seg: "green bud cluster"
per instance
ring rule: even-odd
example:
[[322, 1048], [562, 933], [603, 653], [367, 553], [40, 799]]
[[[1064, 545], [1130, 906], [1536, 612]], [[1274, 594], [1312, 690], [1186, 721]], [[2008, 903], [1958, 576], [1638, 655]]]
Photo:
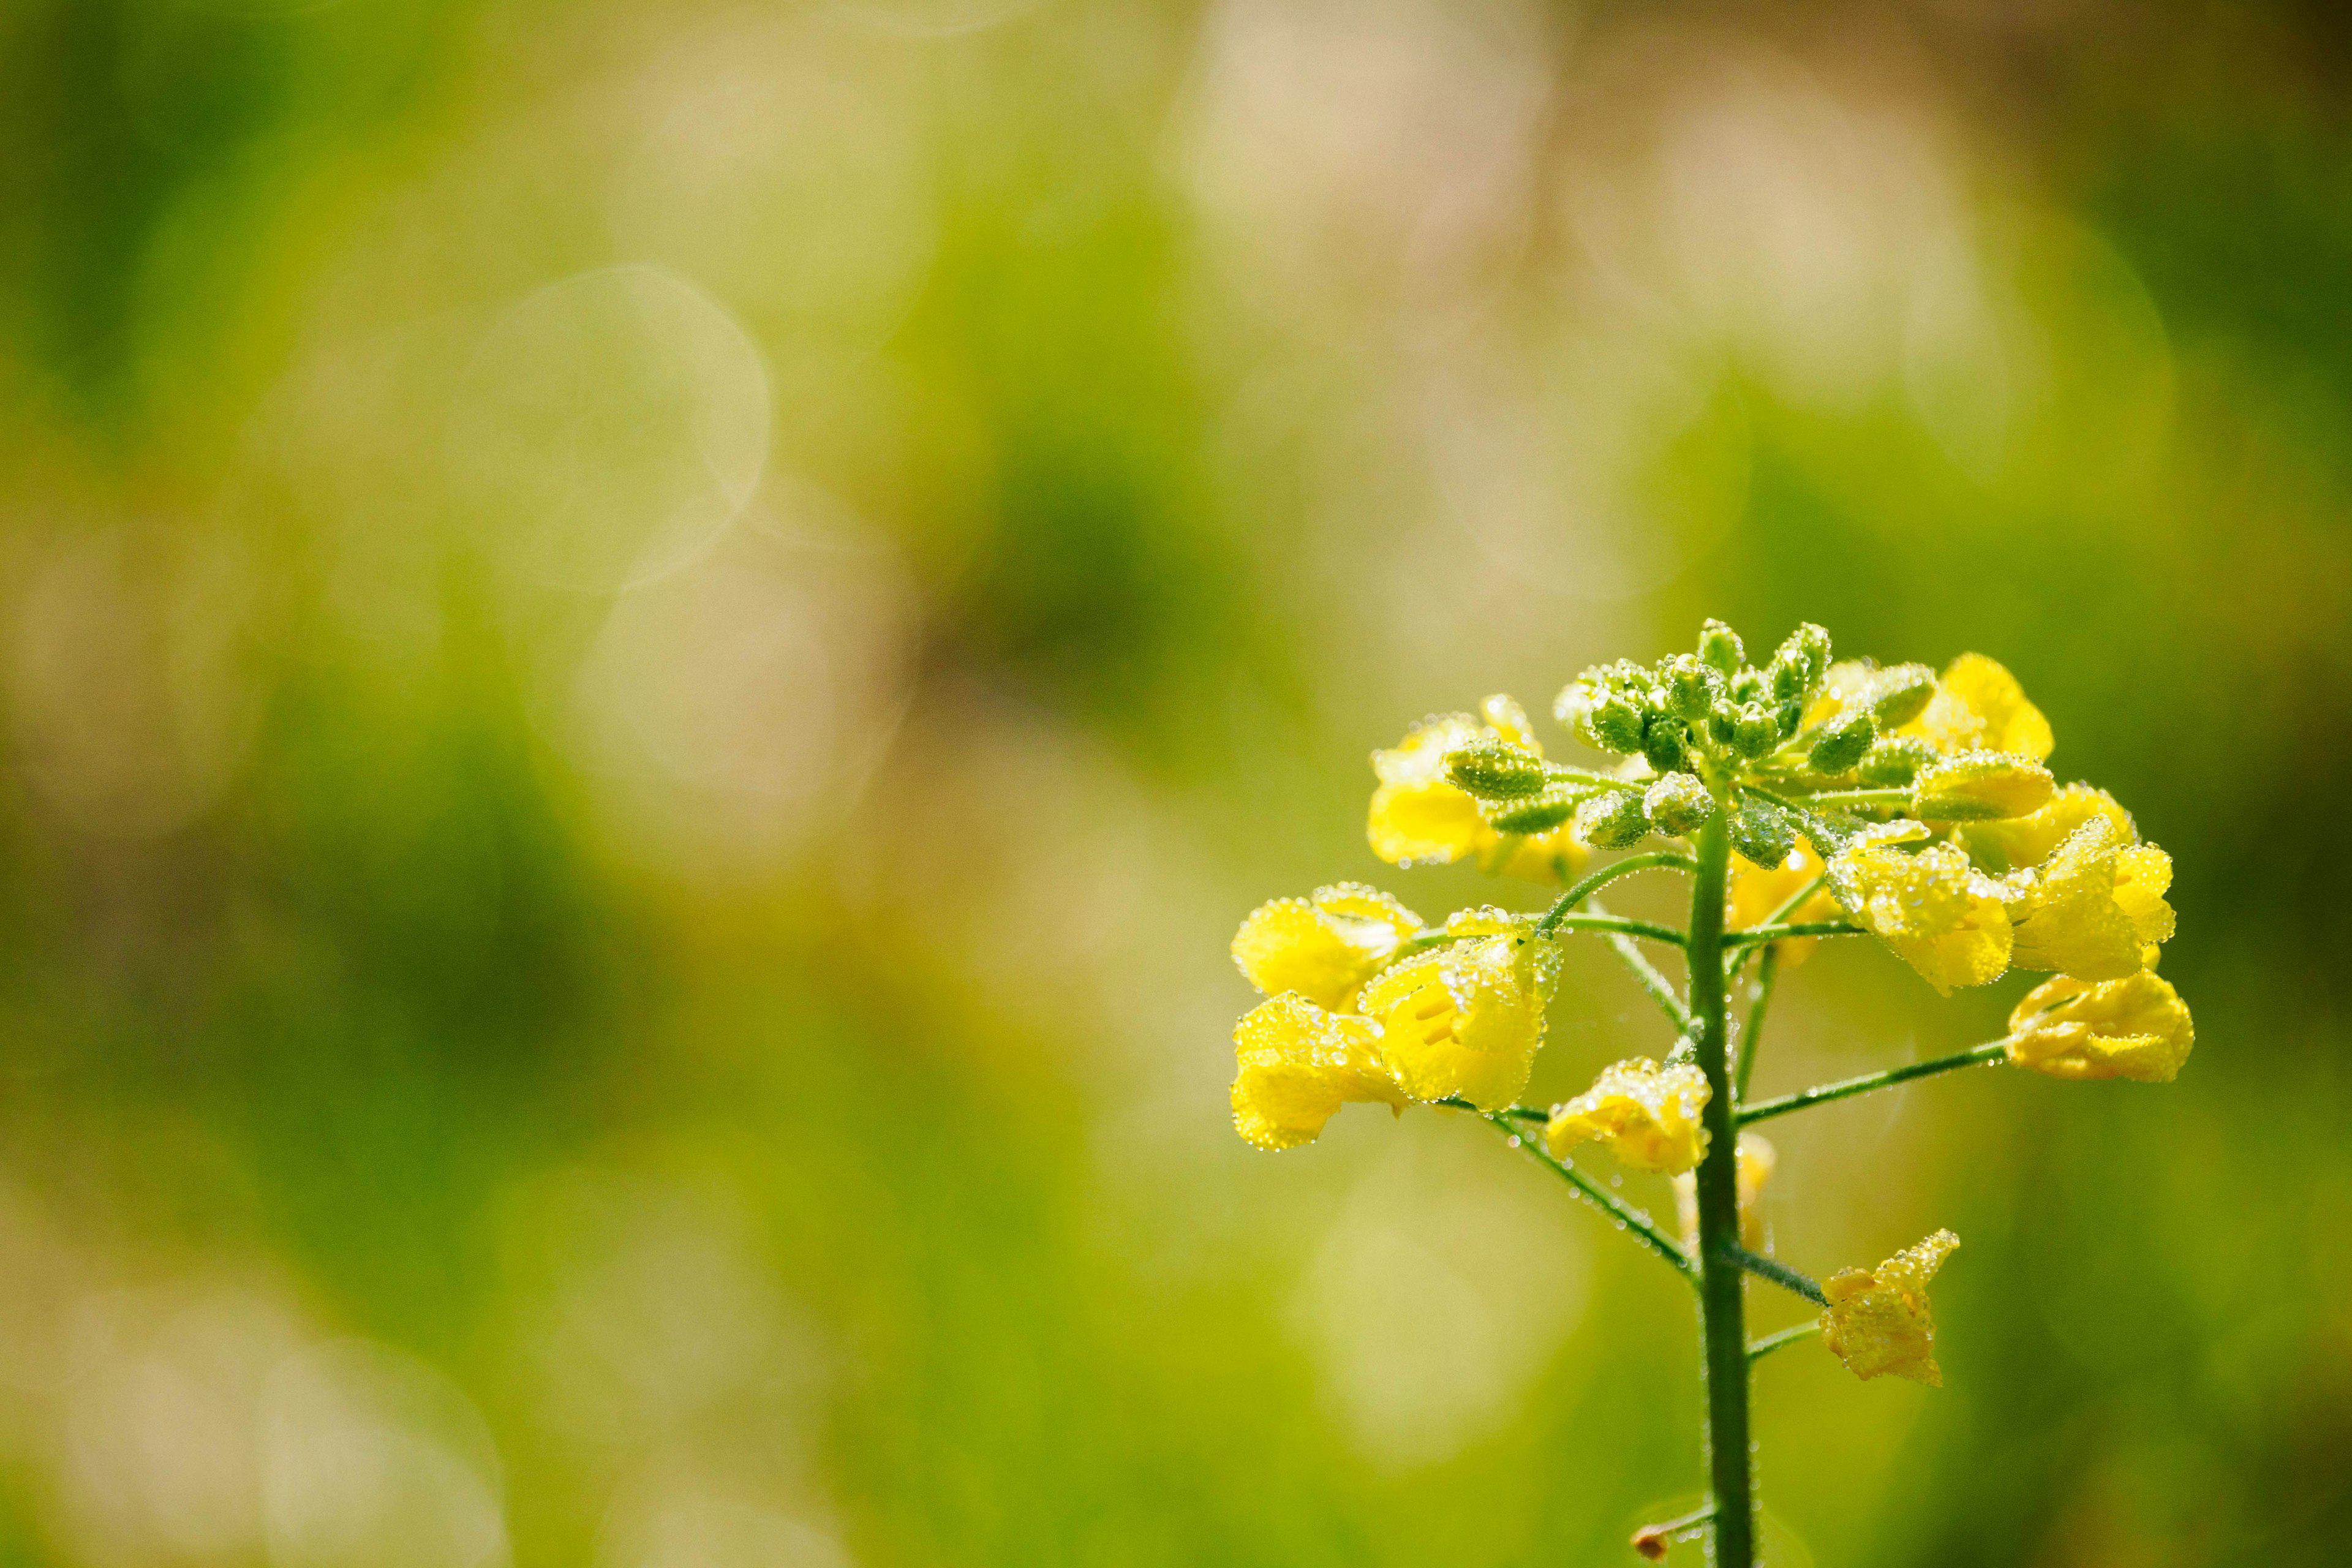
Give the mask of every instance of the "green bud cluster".
[[1682, 771], [1715, 784], [1746, 764], [1770, 757], [1797, 734], [1831, 665], [1831, 640], [1825, 629], [1807, 624], [1790, 636], [1761, 668], [1748, 664], [1738, 634], [1718, 620], [1704, 626], [1696, 653], [1672, 655], [1650, 668], [1624, 660], [1588, 669], [1563, 691], [1554, 710], [1559, 718], [1595, 748], [1622, 755], [1641, 754], [1660, 775]]

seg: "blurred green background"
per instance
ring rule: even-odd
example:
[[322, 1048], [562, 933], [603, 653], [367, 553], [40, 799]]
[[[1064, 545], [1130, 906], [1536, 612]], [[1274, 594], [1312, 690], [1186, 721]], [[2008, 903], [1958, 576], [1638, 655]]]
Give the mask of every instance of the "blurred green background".
[[[1759, 1367], [1761, 1462], [1776, 1564], [2334, 1563], [2352, 1533], [2352, 1163], [2341, 1016], [2352, 712], [2352, 31], [2331, 5], [1536, 4], [1534, 0], [847, 0], [808, 7], [675, 0], [0, 0], [0, 1563], [404, 1568], [1605, 1563], [1698, 1486], [1696, 1344], [1680, 1287], [1470, 1121], [1349, 1110], [1312, 1150], [1255, 1156], [1228, 1127], [1233, 926], [1262, 898], [1372, 879], [1431, 914], [1495, 895], [1470, 875], [1381, 868], [1362, 844], [1367, 755], [1418, 715], [1507, 689], [1538, 710], [1585, 662], [1681, 647], [1711, 613], [1768, 647], [1803, 617], [1883, 659], [2001, 658], [2053, 720], [2057, 772], [2112, 788], [2179, 867], [2167, 971], [2197, 1009], [2203, 1044], [2169, 1089], [1969, 1074], [1781, 1122], [1771, 1216], [1780, 1254], [1820, 1273], [1952, 1226], [1966, 1243], [1936, 1284], [1946, 1389], [1857, 1383], [1810, 1348]], [[1759, 1082], [1767, 1090], [1992, 1038], [2023, 977], [1946, 1003], [1882, 952], [1822, 951], [1785, 983]], [[1645, 1003], [1601, 953], [1574, 956], [1536, 1095], [1662, 1041]]]

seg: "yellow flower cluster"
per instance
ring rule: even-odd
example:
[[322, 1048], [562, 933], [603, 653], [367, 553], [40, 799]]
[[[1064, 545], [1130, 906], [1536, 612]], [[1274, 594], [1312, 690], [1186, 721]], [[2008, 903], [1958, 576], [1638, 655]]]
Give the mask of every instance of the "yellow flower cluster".
[[1899, 1252], [1873, 1269], [1843, 1268], [1822, 1283], [1828, 1304], [1819, 1321], [1825, 1344], [1849, 1370], [1864, 1381], [1885, 1374], [1902, 1376], [1932, 1386], [1942, 1386], [1942, 1373], [1932, 1354], [1934, 1328], [1926, 1285], [1959, 1241], [1949, 1230], [1940, 1230], [1916, 1245]]
[[[1263, 905], [1244, 921], [1233, 944], [1242, 972], [1270, 998], [1243, 1017], [1234, 1033], [1238, 1072], [1231, 1091], [1236, 1128], [1261, 1149], [1283, 1149], [1311, 1142], [1342, 1104], [1355, 1100], [1391, 1104], [1458, 1097], [1488, 1110], [1512, 1104], [1525, 1088], [1544, 1037], [1546, 1006], [1558, 980], [1559, 955], [1552, 942], [1531, 935], [1526, 921], [1496, 909], [1455, 914], [1441, 932], [1425, 933], [1418, 916], [1375, 890], [1349, 883]], [[1437, 941], [1424, 951], [1405, 951], [1426, 933]]]
[[1589, 1139], [1601, 1141], [1622, 1163], [1639, 1170], [1674, 1173], [1689, 1171], [1703, 1159], [1710, 1139], [1699, 1118], [1712, 1093], [1702, 1069], [1688, 1063], [1664, 1067], [1646, 1058], [1621, 1061], [1604, 1068], [1590, 1089], [1554, 1109], [1546, 1129], [1546, 1143], [1556, 1158], [1566, 1158], [1571, 1149]]
[[1540, 835], [1523, 837], [1498, 832], [1473, 796], [1447, 778], [1447, 753], [1479, 742], [1499, 740], [1539, 758], [1543, 754], [1522, 707], [1507, 695], [1494, 695], [1482, 701], [1479, 716], [1459, 713], [1434, 716], [1415, 726], [1395, 748], [1375, 752], [1372, 761], [1379, 782], [1368, 812], [1368, 838], [1374, 852], [1384, 861], [1400, 866], [1473, 859], [1490, 871], [1538, 881], [1563, 880], [1583, 865], [1587, 851], [1566, 824]]

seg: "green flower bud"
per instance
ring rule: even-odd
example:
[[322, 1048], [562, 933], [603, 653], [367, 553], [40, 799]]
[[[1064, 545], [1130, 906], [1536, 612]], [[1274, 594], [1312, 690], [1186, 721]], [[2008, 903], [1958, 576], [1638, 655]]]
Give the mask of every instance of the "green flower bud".
[[1704, 719], [1724, 689], [1724, 678], [1709, 665], [1689, 655], [1675, 655], [1665, 660], [1659, 670], [1668, 709], [1683, 720], [1695, 722]]
[[1752, 704], [1741, 709], [1736, 724], [1732, 745], [1743, 756], [1754, 761], [1769, 754], [1778, 744], [1780, 737], [1777, 718], [1771, 710], [1759, 705]]
[[1668, 773], [1653, 783], [1643, 795], [1643, 808], [1649, 819], [1661, 833], [1684, 837], [1700, 828], [1713, 815], [1716, 804], [1711, 794], [1694, 774], [1677, 772]]
[[1742, 667], [1746, 658], [1743, 645], [1738, 634], [1725, 623], [1710, 618], [1703, 623], [1698, 644], [1698, 658], [1727, 679]]
[[1910, 721], [1923, 711], [1935, 694], [1937, 678], [1928, 666], [1913, 664], [1894, 667], [1880, 672], [1874, 685], [1869, 710], [1882, 731], [1890, 731]]
[[1663, 774], [1682, 766], [1688, 756], [1688, 730], [1682, 721], [1666, 712], [1654, 711], [1646, 719], [1641, 749], [1652, 766]]
[[1876, 736], [1876, 726], [1868, 712], [1851, 712], [1829, 722], [1818, 733], [1809, 752], [1809, 765], [1814, 772], [1826, 774], [1843, 773], [1857, 766], [1870, 750]]
[[1561, 691], [1554, 705], [1555, 718], [1596, 748], [1620, 753], [1637, 752], [1642, 746], [1643, 721], [1653, 697], [1647, 672], [1627, 660], [1588, 668]]
[[1920, 770], [1914, 786], [1912, 810], [1923, 821], [1976, 821], [2009, 818], [2027, 815], [2049, 802], [2056, 788], [2050, 772], [2032, 757], [1978, 750], [1938, 761]]
[[1542, 758], [1534, 752], [1495, 737], [1448, 752], [1444, 760], [1450, 781], [1474, 796], [1495, 801], [1534, 795], [1544, 789], [1549, 779]]
[[1733, 675], [1730, 680], [1730, 694], [1735, 702], [1744, 706], [1761, 697], [1767, 689], [1763, 674], [1752, 668], [1743, 668]]
[[1533, 795], [1481, 806], [1487, 822], [1499, 833], [1529, 837], [1550, 832], [1570, 820], [1581, 802], [1594, 793], [1593, 785], [1560, 783]]
[[1859, 775], [1864, 784], [1880, 787], [1907, 786], [1922, 768], [1935, 760], [1937, 754], [1930, 743], [1916, 737], [1883, 736], [1868, 749], [1858, 766]]
[[1728, 828], [1733, 846], [1745, 858], [1760, 867], [1775, 869], [1783, 864], [1794, 847], [1797, 830], [1786, 814], [1769, 803], [1753, 799], [1743, 802], [1729, 816]]
[[1784, 701], [1775, 710], [1775, 718], [1780, 738], [1785, 740], [1794, 736], [1802, 727], [1806, 706], [1801, 701]]
[[1736, 738], [1740, 710], [1727, 698], [1718, 700], [1711, 709], [1706, 721], [1706, 731], [1709, 738], [1718, 746], [1730, 746]]
[[1612, 697], [1595, 708], [1583, 732], [1586, 739], [1601, 749], [1618, 753], [1629, 753], [1642, 750], [1643, 742], [1643, 715], [1641, 710], [1622, 697]]
[[1575, 811], [1576, 836], [1586, 843], [1601, 848], [1615, 849], [1628, 847], [1648, 835], [1652, 827], [1643, 807], [1642, 795], [1633, 792], [1611, 790], [1587, 798]]
[[1801, 698], [1819, 686], [1831, 662], [1831, 640], [1826, 629], [1811, 623], [1801, 624], [1773, 655], [1772, 667], [1775, 696], [1784, 700]]

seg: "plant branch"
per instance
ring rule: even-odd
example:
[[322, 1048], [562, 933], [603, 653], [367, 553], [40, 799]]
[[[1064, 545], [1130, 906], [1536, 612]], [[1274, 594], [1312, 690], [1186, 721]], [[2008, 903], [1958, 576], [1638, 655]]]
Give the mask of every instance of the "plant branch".
[[1743, 1101], [1748, 1089], [1757, 1056], [1760, 1036], [1778, 977], [1780, 949], [1776, 943], [1764, 946], [1757, 980], [1758, 991], [1740, 1033], [1738, 1054], [1733, 1079], [1735, 1096]]
[[1949, 1056], [1918, 1062], [1815, 1087], [1739, 1109], [1737, 1121], [1743, 1126], [1814, 1106], [1888, 1088], [1916, 1079], [2002, 1059], [2006, 1053], [2006, 1042], [1994, 1042]]
[[1736, 1246], [1728, 1250], [1728, 1257], [1744, 1270], [1781, 1287], [1819, 1306], [1827, 1306], [1827, 1300], [1820, 1285], [1809, 1277], [1771, 1258]]
[[1574, 1166], [1551, 1155], [1536, 1138], [1522, 1134], [1506, 1113], [1488, 1113], [1484, 1118], [1538, 1163], [1557, 1173], [1585, 1198], [1652, 1248], [1686, 1279], [1696, 1283], [1698, 1272], [1687, 1254], [1643, 1211], [1635, 1208]]
[[1759, 925], [1727, 934], [1723, 940], [1727, 947], [1743, 947], [1802, 937], [1828, 937], [1867, 934], [1865, 928], [1843, 921], [1831, 921]]
[[1819, 1322], [1815, 1319], [1758, 1339], [1748, 1344], [1747, 1353], [1750, 1364], [1779, 1349], [1813, 1336], [1819, 1332]]
[[1628, 857], [1596, 870], [1568, 889], [1535, 927], [1538, 934], [1549, 934], [1562, 919], [1596, 890], [1621, 877], [1648, 868], [1666, 868], [1688, 870], [1695, 865], [1689, 857], [1675, 851], [1656, 851]]
[[1549, 1122], [1550, 1112], [1536, 1107], [1514, 1105], [1491, 1112], [1459, 1096], [1447, 1096], [1424, 1102], [1432, 1105], [1471, 1111], [1484, 1118], [1502, 1117], [1523, 1121]]

